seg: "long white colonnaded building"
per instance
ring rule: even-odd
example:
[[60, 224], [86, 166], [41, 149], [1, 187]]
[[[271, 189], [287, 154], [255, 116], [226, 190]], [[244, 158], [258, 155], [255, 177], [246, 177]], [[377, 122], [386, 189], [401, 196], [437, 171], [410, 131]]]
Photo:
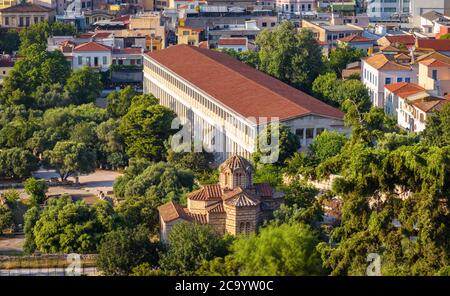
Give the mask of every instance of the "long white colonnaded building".
[[299, 137], [302, 149], [307, 147], [318, 134], [325, 130], [335, 130], [348, 133], [343, 121], [343, 113], [339, 110], [266, 74], [255, 69], [221, 52], [187, 45], [176, 45], [163, 50], [144, 53], [144, 93], [153, 95], [159, 99], [161, 104], [175, 111], [179, 117], [190, 121], [192, 125], [192, 134], [196, 133], [206, 145], [215, 146], [216, 160], [223, 160], [234, 154], [250, 159], [251, 154], [256, 151], [257, 136], [267, 122], [278, 118], [279, 122], [287, 126]]

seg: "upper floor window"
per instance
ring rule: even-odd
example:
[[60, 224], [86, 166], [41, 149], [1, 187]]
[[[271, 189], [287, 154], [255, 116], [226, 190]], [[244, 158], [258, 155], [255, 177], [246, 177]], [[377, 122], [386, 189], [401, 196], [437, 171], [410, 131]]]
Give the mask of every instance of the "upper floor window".
[[411, 81], [410, 77], [405, 77], [405, 81], [406, 83], [410, 83]]
[[385, 84], [388, 85], [386, 84], [391, 84], [391, 79], [392, 78], [389, 77], [385, 78]]
[[401, 77], [397, 77], [397, 82], [402, 82], [403, 80], [403, 78]]
[[432, 79], [437, 80], [438, 79], [438, 75], [437, 70], [432, 70]]

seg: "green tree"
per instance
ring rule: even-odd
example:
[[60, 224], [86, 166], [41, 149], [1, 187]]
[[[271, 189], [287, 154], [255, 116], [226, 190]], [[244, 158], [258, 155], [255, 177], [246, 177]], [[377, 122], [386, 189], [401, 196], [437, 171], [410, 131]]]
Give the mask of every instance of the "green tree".
[[99, 249], [99, 254], [96, 261], [99, 269], [107, 276], [129, 275], [134, 268], [144, 263], [149, 263], [153, 265], [157, 264], [158, 256], [157, 247], [157, 243], [150, 243], [149, 234], [147, 230], [141, 228], [135, 229], [126, 229], [119, 229], [106, 234], [101, 242]]
[[337, 88], [341, 85], [342, 81], [338, 79], [336, 73], [332, 72], [329, 72], [324, 74], [319, 75], [314, 81], [312, 86], [312, 90], [315, 95], [323, 101], [327, 103], [336, 107], [339, 107], [339, 103], [334, 100]]
[[297, 136], [291, 132], [289, 128], [282, 124], [269, 124], [258, 134], [257, 143], [257, 151], [253, 156], [255, 164], [256, 163], [264, 161], [266, 163], [273, 163], [277, 165], [283, 164], [285, 160], [292, 156], [300, 147], [300, 142]]
[[0, 205], [0, 235], [2, 235], [4, 230], [11, 228], [14, 224], [13, 216], [12, 212], [10, 208], [4, 205]]
[[116, 118], [121, 117], [127, 113], [129, 108], [131, 104], [132, 98], [137, 94], [131, 86], [127, 86], [127, 87], [118, 91], [114, 91], [109, 94], [107, 98], [107, 109], [109, 114]]
[[85, 143], [78, 143], [71, 141], [60, 141], [54, 146], [53, 150], [47, 151], [44, 154], [44, 158], [48, 166], [55, 169], [60, 176], [62, 181], [66, 181], [69, 176], [81, 174], [86, 174], [95, 171], [96, 165], [96, 158], [95, 153], [90, 150]]
[[450, 145], [450, 104], [445, 104], [441, 110], [437, 112], [435, 112], [428, 117], [427, 115], [426, 128], [423, 132], [423, 136], [426, 142], [432, 145], [442, 147]]
[[259, 62], [259, 56], [257, 52], [255, 51], [248, 50], [241, 52], [239, 52], [233, 49], [223, 48], [224, 49], [220, 49], [220, 51], [225, 53], [254, 68], [258, 68]]
[[125, 167], [128, 163], [128, 158], [125, 152], [125, 144], [123, 139], [118, 132], [118, 127], [121, 121], [110, 118], [97, 126], [96, 131], [96, 135], [99, 142], [98, 144], [99, 158], [98, 156], [100, 162], [114, 169], [117, 168], [121, 168]]
[[103, 87], [101, 79], [101, 75], [91, 68], [87, 67], [83, 67], [83, 68], [73, 71], [69, 78], [68, 78], [64, 88], [67, 95], [70, 99], [73, 104], [80, 104], [93, 103], [99, 96]]
[[24, 186], [26, 193], [30, 195], [30, 198], [32, 202], [32, 204], [37, 205], [41, 204], [45, 201], [47, 190], [48, 192], [48, 184], [46, 180], [41, 179], [37, 179], [33, 177], [32, 178], [28, 178], [25, 182]]
[[314, 139], [313, 143], [311, 144], [310, 149], [311, 153], [321, 162], [322, 162], [334, 156], [338, 155], [348, 139], [344, 134], [334, 131], [324, 131]]
[[176, 115], [173, 111], [161, 105], [157, 105], [155, 100], [148, 100], [145, 98], [135, 97], [128, 111], [122, 118], [118, 130], [123, 137], [127, 148], [127, 154], [131, 157], [138, 157], [147, 158], [155, 161], [159, 161], [165, 159], [166, 149], [164, 143], [169, 137], [177, 131], [171, 129], [171, 124]]
[[348, 111], [348, 106], [343, 102], [347, 101], [347, 104], [352, 104], [361, 112], [368, 112], [372, 104], [370, 98], [368, 91], [364, 84], [358, 80], [350, 79], [342, 82], [336, 89], [333, 98], [345, 113]]
[[310, 91], [314, 79], [322, 72], [323, 66], [321, 50], [311, 31], [304, 29], [298, 31], [292, 23], [288, 21], [284, 21], [271, 31], [263, 30], [257, 37], [256, 42], [260, 49], [259, 52], [260, 65], [259, 69], [280, 80], [305, 91]]
[[333, 71], [341, 78], [342, 70], [346, 68], [347, 64], [358, 61], [365, 56], [364, 50], [359, 49], [349, 46], [339, 46], [334, 50], [330, 52], [328, 63], [328, 67]]
[[22, 179], [26, 178], [30, 176], [32, 172], [38, 169], [38, 159], [28, 151], [17, 148], [8, 149], [0, 150], [0, 176], [6, 178]]
[[13, 29], [11, 29], [6, 32], [0, 33], [0, 52], [5, 52], [9, 54], [11, 54], [19, 49], [20, 41], [19, 35], [17, 31]]
[[39, 219], [41, 211], [40, 207], [36, 205], [28, 209], [24, 215], [24, 231], [25, 235], [24, 246], [24, 252], [28, 254], [29, 254], [33, 253], [36, 249], [34, 227]]
[[204, 260], [210, 260], [216, 257], [223, 257], [226, 253], [226, 241], [221, 239], [209, 225], [202, 225], [195, 223], [186, 223], [184, 222], [175, 224], [170, 231], [168, 239], [168, 249], [166, 253], [162, 253], [159, 262], [162, 270], [166, 272], [172, 271], [179, 275], [194, 275]]
[[280, 226], [269, 226], [262, 229], [258, 235], [253, 234], [249, 237], [242, 236], [237, 238], [231, 246], [231, 254], [239, 268], [239, 275], [266, 276], [272, 276], [319, 275], [323, 273], [320, 256], [316, 249], [318, 242], [318, 238], [308, 226], [303, 224], [284, 224]]
[[56, 253], [61, 252], [68, 253], [72, 252], [83, 253], [90, 253], [95, 252], [103, 235], [106, 231], [100, 222], [97, 217], [95, 208], [87, 206], [83, 201], [73, 202], [69, 196], [63, 196], [56, 199], [49, 199], [47, 205], [42, 211], [33, 228], [34, 240], [37, 250], [46, 253]]
[[440, 39], [445, 39], [450, 40], [450, 33], [446, 33], [448, 34], [444, 34], [440, 36]]

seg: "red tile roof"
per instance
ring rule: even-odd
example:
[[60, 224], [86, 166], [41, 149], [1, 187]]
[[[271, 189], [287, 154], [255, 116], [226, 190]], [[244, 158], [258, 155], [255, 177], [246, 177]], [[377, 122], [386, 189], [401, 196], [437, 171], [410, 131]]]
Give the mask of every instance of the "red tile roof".
[[392, 56], [388, 56], [384, 54], [376, 54], [369, 57], [363, 59], [366, 63], [378, 70], [395, 71], [396, 71], [402, 70], [407, 71], [412, 69], [410, 67], [405, 65], [399, 64], [394, 61]]
[[143, 50], [142, 48], [121, 48], [123, 49], [118, 48], [114, 48], [113, 51], [114, 54], [140, 54], [144, 51]]
[[226, 106], [245, 117], [278, 117], [282, 120], [313, 114], [342, 119], [344, 114], [339, 110], [266, 74], [255, 69], [221, 52], [185, 45], [176, 45], [163, 50], [147, 53], [148, 56], [207, 93]]
[[351, 43], [363, 43], [372, 42], [372, 40], [365, 37], [354, 34], [338, 39], [338, 41], [342, 42]]
[[394, 35], [390, 36], [385, 36], [386, 39], [391, 43], [400, 43], [406, 45], [414, 45], [415, 43], [415, 37], [412, 35]]
[[389, 90], [392, 94], [393, 93], [398, 96], [404, 98], [417, 93], [422, 92], [425, 90], [425, 89], [416, 84], [408, 83], [404, 82], [400, 82], [398, 83], [394, 83], [385, 85], [385, 88]]
[[195, 191], [188, 194], [187, 193], [187, 198], [191, 200], [203, 201], [212, 200], [221, 200], [222, 192], [221, 186], [219, 184], [216, 184], [212, 185], [205, 185], [200, 189]]
[[24, 2], [26, 3], [20, 3], [16, 5], [1, 9], [0, 8], [0, 12], [5, 13], [29, 13], [27, 12], [36, 13], [47, 13], [52, 11], [52, 9], [40, 5]]
[[425, 112], [429, 112], [442, 109], [443, 105], [449, 103], [449, 101], [445, 99], [432, 97], [430, 97], [425, 99], [417, 101], [412, 102], [413, 105], [419, 109]]
[[218, 45], [246, 45], [247, 43], [247, 38], [220, 38], [218, 41]]
[[431, 67], [450, 67], [450, 63], [448, 63], [432, 58], [430, 58], [428, 59], [422, 60], [418, 63]]
[[438, 51], [450, 51], [450, 40], [446, 39], [418, 39], [416, 43], [416, 48], [419, 49], [424, 49]]
[[112, 37], [110, 36], [114, 34], [110, 32], [99, 32], [97, 33], [96, 33], [91, 37], [101, 39]]
[[161, 217], [164, 222], [167, 223], [176, 220], [180, 218], [186, 220], [190, 220], [190, 218], [186, 213], [184, 208], [180, 205], [171, 201], [158, 207], [158, 210]]
[[111, 48], [107, 46], [94, 42], [86, 42], [88, 43], [83, 43], [79, 45], [74, 48], [74, 51], [79, 51], [77, 52], [84, 51], [106, 51], [110, 52], [111, 50]]

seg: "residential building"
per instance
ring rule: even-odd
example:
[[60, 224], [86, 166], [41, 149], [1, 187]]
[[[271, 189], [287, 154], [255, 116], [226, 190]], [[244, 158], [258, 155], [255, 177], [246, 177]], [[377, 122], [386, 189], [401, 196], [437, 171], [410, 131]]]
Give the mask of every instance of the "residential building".
[[411, 8], [410, 12], [412, 17], [412, 22], [415, 27], [420, 27], [421, 21], [421, 16], [426, 13], [430, 11], [435, 11], [443, 14], [449, 16], [450, 14], [450, 1], [446, 0], [411, 0]]
[[159, 99], [161, 104], [175, 111], [184, 123], [191, 123], [195, 141], [199, 140], [215, 153], [216, 159], [224, 159], [235, 153], [249, 159], [255, 150], [256, 139], [260, 131], [271, 121], [278, 121], [286, 125], [299, 137], [302, 147], [308, 147], [314, 138], [324, 130], [348, 131], [343, 122], [343, 112], [318, 100], [221, 52], [187, 45], [176, 45], [163, 50], [144, 54], [144, 93], [151, 93]]
[[341, 38], [337, 40], [337, 44], [341, 46], [346, 46], [355, 48], [363, 50], [366, 53], [373, 50], [374, 40], [361, 36], [357, 35], [349, 35], [349, 36], [342, 38]]
[[12, 6], [16, 5], [18, 1], [19, 0], [0, 0], [0, 9], [6, 8]]
[[248, 40], [255, 41], [257, 36], [261, 31], [261, 29], [257, 27], [255, 20], [249, 20], [242, 24], [219, 24], [212, 28], [209, 28], [207, 38], [208, 43], [211, 48], [216, 48], [218, 44], [219, 39], [226, 37], [227, 38], [232, 37], [236, 37], [245, 38]]
[[423, 88], [414, 84], [402, 82], [388, 85], [385, 86], [385, 94], [387, 99], [390, 103], [387, 112], [392, 115], [396, 116], [398, 125], [404, 129], [411, 132], [420, 132], [425, 129], [427, 117], [434, 112], [441, 109], [444, 105], [450, 101], [442, 97], [432, 95]]
[[85, 66], [96, 68], [103, 72], [108, 70], [111, 64], [111, 60], [112, 48], [95, 42], [87, 42], [74, 47], [71, 55], [72, 59], [72, 68], [75, 69], [81, 68]]
[[302, 28], [308, 29], [312, 31], [316, 39], [321, 43], [327, 43], [331, 49], [337, 46], [337, 40], [342, 38], [347, 37], [352, 35], [361, 36], [364, 30], [363, 28], [352, 24], [338, 25], [332, 25], [327, 21], [316, 21], [302, 19]]
[[162, 241], [166, 241], [171, 230], [174, 225], [181, 222], [193, 222], [210, 225], [219, 235], [229, 234], [234, 235], [243, 234], [247, 235], [255, 232], [263, 221], [270, 219], [274, 210], [278, 209], [284, 199], [284, 194], [277, 191], [267, 183], [253, 183], [254, 170], [250, 162], [242, 157], [233, 155], [219, 166], [219, 184], [205, 185], [200, 189], [187, 195], [187, 208], [172, 201], [158, 207], [160, 222], [160, 236]]
[[436, 34], [440, 33], [441, 27], [442, 26], [443, 26], [445, 22], [446, 24], [450, 22], [450, 18], [439, 12], [433, 10], [425, 13], [420, 16], [420, 25], [421, 31], [425, 33]]
[[404, 34], [401, 34], [397, 35], [388, 35], [384, 36], [377, 40], [377, 44], [380, 46], [391, 46], [395, 47], [404, 46], [408, 49], [410, 49], [414, 47], [416, 41], [416, 37], [414, 35]]
[[52, 22], [54, 19], [54, 10], [50, 8], [30, 3], [24, 2], [16, 5], [1, 9], [0, 10], [0, 23], [2, 27], [9, 28], [19, 28], [28, 27], [32, 25], [46, 20], [47, 21]]
[[419, 66], [418, 74], [418, 85], [428, 90], [432, 90], [435, 95], [439, 96], [447, 96], [450, 92], [450, 62], [447, 62], [433, 58], [428, 58], [418, 62]]
[[358, 4], [354, 1], [349, 2], [333, 2], [330, 4], [331, 16], [331, 25], [338, 25], [353, 24], [362, 27], [367, 27], [369, 24], [369, 18], [367, 14], [358, 13]]
[[409, 15], [411, 11], [410, 4], [411, 0], [369, 0], [367, 6], [367, 13], [370, 18], [377, 19], [387, 19], [402, 15]]
[[205, 34], [205, 32], [203, 28], [195, 28], [183, 26], [180, 25], [177, 29], [177, 42], [178, 44], [182, 44], [198, 46], [200, 42], [206, 39]]
[[362, 59], [361, 79], [363, 83], [368, 89], [372, 102], [374, 106], [384, 108], [384, 86], [393, 83], [398, 82], [417, 83], [417, 73], [416, 68], [412, 67], [408, 62], [403, 62], [402, 59], [396, 59], [396, 55], [380, 53]]
[[359, 61], [348, 64], [346, 67], [346, 69], [343, 69], [341, 75], [344, 80], [356, 75], [360, 77], [361, 75], [361, 62]]
[[0, 54], [0, 90], [2, 85], [5, 77], [9, 76], [9, 75], [13, 68], [15, 63], [15, 59], [13, 56], [5, 54]]
[[230, 49], [234, 50], [238, 52], [242, 52], [248, 50], [248, 39], [246, 38], [232, 37], [223, 37], [218, 40], [218, 48], [221, 49]]
[[450, 40], [446, 39], [417, 39], [416, 42], [415, 47], [415, 51], [418, 52], [425, 52], [423, 53], [432, 52], [439, 52], [445, 55], [450, 56]]
[[300, 14], [304, 12], [308, 12], [315, 11], [317, 6], [316, 5], [316, 1], [314, 0], [276, 0], [276, 6], [278, 10], [278, 11], [282, 12], [295, 13]]

